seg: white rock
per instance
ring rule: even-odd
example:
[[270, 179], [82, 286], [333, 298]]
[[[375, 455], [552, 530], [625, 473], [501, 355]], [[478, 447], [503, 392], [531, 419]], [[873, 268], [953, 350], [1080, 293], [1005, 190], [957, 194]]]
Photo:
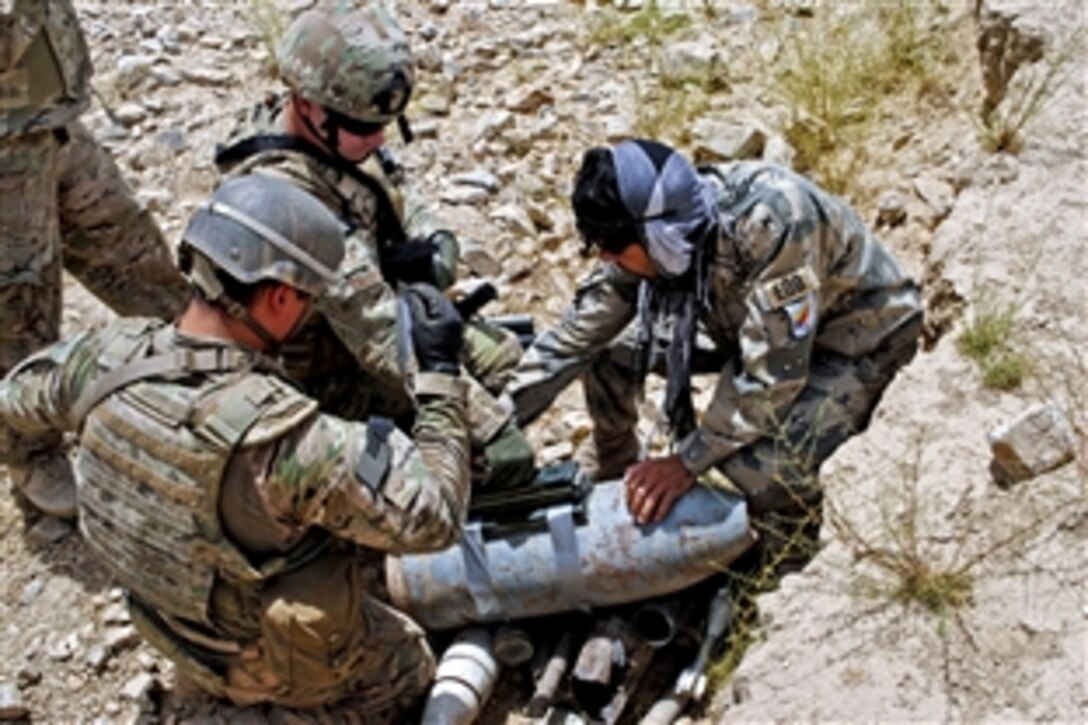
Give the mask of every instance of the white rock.
[[147, 117], [147, 109], [139, 103], [124, 103], [115, 109], [114, 114], [117, 120], [126, 127], [131, 127], [136, 125]]
[[501, 185], [500, 180], [492, 173], [482, 169], [474, 170], [474, 171], [452, 175], [449, 179], [450, 183], [460, 185], [475, 187], [483, 189], [490, 193], [494, 193], [498, 191]]
[[474, 136], [477, 140], [486, 140], [494, 137], [511, 128], [514, 124], [514, 117], [511, 112], [504, 110], [493, 110], [487, 112], [482, 116], [477, 124]]
[[191, 68], [183, 67], [180, 72], [184, 80], [200, 85], [215, 86], [227, 86], [231, 85], [233, 78], [230, 72], [222, 70], [209, 68]]
[[127, 682], [122, 688], [120, 693], [123, 698], [130, 701], [138, 702], [147, 696], [155, 685], [156, 681], [152, 675], [145, 672], [137, 675]]
[[134, 55], [125, 55], [118, 59], [116, 67], [117, 71], [117, 85], [123, 89], [132, 88], [149, 75], [155, 60], [151, 55]]
[[40, 577], [36, 577], [24, 586], [19, 598], [19, 603], [24, 606], [33, 602], [40, 594], [44, 587], [44, 580]]
[[694, 156], [697, 161], [724, 161], [761, 158], [767, 140], [764, 131], [755, 124], [724, 121], [713, 118], [700, 118], [692, 125], [692, 134], [694, 141]]
[[64, 638], [54, 642], [48, 649], [47, 654], [52, 660], [59, 662], [67, 661], [81, 646], [81, 642], [77, 633], [73, 632]]
[[993, 456], [991, 471], [997, 481], [1006, 485], [1029, 479], [1059, 467], [1072, 460], [1075, 456], [1076, 440], [1069, 421], [1061, 409], [1052, 402], [1033, 407], [1014, 419], [994, 430], [988, 436]]
[[479, 204], [487, 200], [491, 196], [486, 190], [478, 187], [456, 186], [449, 186], [440, 193], [441, 200], [451, 204], [459, 204], [474, 205]]
[[511, 203], [500, 206], [491, 213], [490, 218], [503, 223], [507, 229], [516, 234], [527, 236], [535, 234], [536, 228], [532, 219], [525, 209], [516, 204]]
[[0, 720], [15, 720], [22, 719], [28, 716], [29, 710], [23, 700], [20, 692], [15, 682], [6, 681], [0, 681]]

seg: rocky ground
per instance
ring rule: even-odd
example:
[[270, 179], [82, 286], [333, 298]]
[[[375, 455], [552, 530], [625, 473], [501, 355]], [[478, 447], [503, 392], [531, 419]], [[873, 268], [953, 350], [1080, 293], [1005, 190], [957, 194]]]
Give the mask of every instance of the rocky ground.
[[[1068, 46], [1063, 39], [1087, 21], [1081, 2], [982, 1], [930, 3], [927, 32], [941, 33], [945, 49], [939, 84], [911, 96], [894, 95], [863, 135], [851, 139], [857, 161], [842, 189], [926, 288], [931, 328], [928, 347], [892, 385], [868, 432], [839, 450], [822, 472], [830, 494], [824, 549], [808, 569], [759, 602], [763, 625], [737, 671], [714, 695], [704, 717], [714, 721], [1084, 721], [1087, 708], [1085, 648], [1088, 507], [1084, 495], [1088, 334], [1083, 323], [1088, 189], [1084, 35], [1079, 35], [1069, 74], [1025, 127], [1018, 154], [989, 152], [979, 142], [978, 108], [1017, 48], [1045, 47], [1043, 59], [1020, 68], [1021, 79]], [[554, 321], [588, 263], [579, 257], [565, 196], [584, 148], [635, 134], [656, 134], [704, 158], [762, 155], [788, 163], [797, 154], [784, 139], [791, 109], [771, 80], [793, 52], [789, 37], [835, 12], [857, 11], [862, 5], [779, 1], [688, 3], [687, 26], [670, 33], [668, 19], [643, 11], [644, 24], [625, 34], [607, 31], [631, 26], [588, 3], [405, 0], [395, 3], [418, 57], [421, 84], [411, 109], [418, 140], [401, 153], [409, 172], [465, 241], [466, 276], [492, 278], [503, 292], [500, 307]], [[187, 215], [214, 184], [211, 150], [229, 132], [233, 114], [275, 88], [262, 35], [243, 1], [76, 2], [94, 52], [98, 98], [85, 120], [115, 153], [139, 194], [174, 239]], [[138, 640], [110, 580], [63, 524], [21, 512], [4, 482], [0, 494], [0, 717], [47, 722], [183, 721], [211, 717], [255, 722], [256, 714], [220, 709], [176, 694], [171, 666]], [[1047, 400], [1072, 424], [1076, 461], [1016, 485], [1000, 487], [993, 481], [988, 433]], [[1008, 308], [1014, 321], [1003, 342], [1031, 363], [1026, 382], [1009, 392], [989, 388], [955, 343], [963, 331], [995, 309]], [[575, 390], [532, 433], [546, 460], [567, 456], [589, 427]], [[102, 323], [110, 314], [72, 282], [67, 291], [66, 332]], [[980, 65], [976, 42], [986, 28], [1007, 47], [1004, 65]], [[517, 704], [503, 704], [488, 721], [518, 720]], [[950, 588], [964, 596], [944, 608]], [[945, 584], [911, 597], [933, 581]], [[284, 11], [306, 4], [282, 1]]]

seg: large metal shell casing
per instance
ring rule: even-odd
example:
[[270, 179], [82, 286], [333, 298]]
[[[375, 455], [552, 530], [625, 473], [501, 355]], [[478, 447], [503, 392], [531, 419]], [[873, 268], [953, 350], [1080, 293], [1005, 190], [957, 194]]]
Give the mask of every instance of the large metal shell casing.
[[698, 486], [680, 498], [663, 523], [641, 526], [635, 523], [626, 505], [623, 482], [618, 480], [598, 484], [591, 489], [583, 502], [584, 516], [577, 516], [570, 503], [547, 509], [547, 525], [536, 531], [519, 532], [486, 541], [479, 525], [469, 523], [460, 542], [440, 552], [387, 557], [387, 582], [393, 603], [429, 629], [447, 629], [471, 623], [502, 621], [639, 601], [672, 593], [690, 586], [723, 569], [751, 545], [755, 537], [749, 527], [746, 504], [740, 495]]

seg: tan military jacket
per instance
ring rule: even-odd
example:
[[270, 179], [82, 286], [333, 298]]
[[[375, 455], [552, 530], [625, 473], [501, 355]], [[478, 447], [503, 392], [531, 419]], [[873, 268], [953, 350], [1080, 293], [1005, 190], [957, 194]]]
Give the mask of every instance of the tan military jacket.
[[[709, 262], [709, 301], [699, 314], [700, 330], [708, 335], [726, 360], [709, 406], [702, 412], [700, 425], [677, 445], [689, 470], [699, 474], [761, 436], [773, 435], [774, 424], [806, 385], [811, 358], [826, 351], [852, 358], [872, 351], [891, 333], [922, 312], [917, 288], [851, 209], [796, 173], [764, 163], [740, 163], [702, 172], [715, 190], [721, 230]], [[527, 353], [507, 389], [520, 423], [537, 415], [615, 339], [636, 316], [640, 279], [612, 265], [601, 265], [581, 284], [573, 304], [556, 328], [540, 336]]]
[[89, 82], [92, 70], [89, 52], [75, 12], [70, 0], [0, 0], [0, 139], [33, 131], [60, 127], [75, 119], [89, 104]]
[[[467, 507], [469, 479], [463, 384], [458, 379], [436, 374], [420, 374], [414, 381], [420, 409], [412, 439], [392, 428], [385, 442], [389, 457], [381, 481], [365, 474], [366, 450], [375, 451], [367, 425], [318, 414], [315, 403], [269, 373], [238, 369], [149, 379], [124, 387], [90, 410], [80, 429], [82, 439], [95, 438], [90, 456], [81, 453], [76, 466], [82, 501], [93, 499], [105, 466], [112, 477], [130, 481], [128, 496], [114, 495], [111, 512], [95, 511], [93, 518], [114, 517], [114, 537], [137, 536], [147, 512], [141, 497], [165, 496], [174, 501], [200, 500], [178, 486], [196, 470], [214, 470], [214, 460], [195, 467], [187, 464], [200, 454], [199, 439], [208, 435], [204, 416], [213, 415], [234, 389], [252, 390], [247, 403], [258, 407], [224, 466], [219, 485], [217, 525], [230, 539], [217, 542], [204, 525], [204, 553], [191, 566], [233, 561], [234, 549], [241, 552], [257, 573], [248, 584], [236, 565], [220, 567], [221, 579], [207, 604], [209, 618], [219, 636], [242, 639], [255, 637], [259, 614], [253, 597], [244, 591], [276, 576], [272, 560], [289, 559], [315, 529], [379, 552], [408, 552], [442, 548], [458, 538]], [[0, 420], [30, 442], [72, 428], [72, 407], [96, 380], [123, 362], [165, 353], [209, 351], [235, 354], [240, 351], [216, 340], [191, 338], [158, 321], [124, 318], [103, 329], [47, 348], [15, 368], [0, 385]], [[155, 572], [122, 572], [118, 574], [140, 596], [140, 576], [154, 577]], [[186, 532], [192, 521], [162, 521], [159, 528]], [[177, 441], [162, 440], [160, 422], [172, 420]], [[229, 419], [237, 411], [222, 410]], [[161, 515], [167, 507], [151, 507]]]
[[[346, 224], [345, 254], [337, 281], [315, 303], [320, 316], [292, 345], [287, 362], [292, 375], [303, 381], [340, 369], [360, 367], [380, 386], [393, 390], [404, 387], [403, 374], [397, 362], [395, 291], [381, 276], [377, 218], [374, 193], [344, 173], [298, 151], [263, 151], [230, 168], [220, 169], [234, 177], [257, 171], [283, 176], [321, 200]], [[371, 156], [362, 169], [388, 191], [408, 235], [425, 237], [441, 227], [417, 197], [392, 182]], [[282, 134], [281, 120], [282, 98], [272, 97], [246, 114], [226, 145], [260, 134]]]
[[[296, 150], [268, 151], [259, 153], [223, 171], [233, 176], [256, 172], [284, 176], [324, 202], [346, 224], [345, 255], [336, 280], [316, 302], [314, 318], [283, 351], [289, 373], [328, 411], [349, 419], [377, 413], [400, 419], [412, 415], [411, 398], [406, 391], [405, 374], [397, 347], [396, 292], [380, 273], [379, 240], [376, 213], [377, 204], [373, 192], [345, 173]], [[410, 190], [388, 178], [372, 154], [361, 169], [387, 190], [408, 237], [425, 237], [442, 228], [438, 220]], [[510, 418], [504, 407], [471, 376], [468, 382], [470, 428], [473, 443], [489, 442]], [[283, 99], [273, 96], [244, 115], [225, 147], [259, 134], [282, 134], [280, 115]]]

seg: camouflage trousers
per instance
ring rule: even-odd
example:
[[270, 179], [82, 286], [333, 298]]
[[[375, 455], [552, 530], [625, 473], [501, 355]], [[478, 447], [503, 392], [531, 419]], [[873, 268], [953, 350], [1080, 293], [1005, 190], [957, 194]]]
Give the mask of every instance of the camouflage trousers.
[[98, 144], [82, 124], [75, 122], [62, 129], [38, 132], [0, 140], [0, 373], [6, 373], [16, 362], [59, 338], [62, 300], [62, 267], [118, 314], [172, 317], [181, 312], [187, 298], [187, 284], [176, 267], [156, 221], [138, 204], [109, 153]]
[[241, 706], [275, 705], [305, 710], [293, 714], [298, 721], [344, 721], [341, 714], [351, 712], [359, 723], [393, 722], [392, 713], [408, 711], [428, 689], [437, 665], [423, 629], [412, 619], [382, 601], [382, 593], [374, 589], [369, 565], [349, 553], [325, 554], [297, 571], [272, 579], [258, 594], [255, 637], [239, 638], [192, 635], [193, 630], [208, 631], [198, 625], [181, 625], [129, 597], [133, 622], [148, 641], [174, 662], [180, 675], [207, 693]]
[[[808, 383], [770, 435], [757, 439], [717, 465], [718, 470], [745, 493], [753, 526], [761, 538], [743, 559], [770, 564], [779, 574], [799, 569], [815, 554], [822, 518], [822, 494], [818, 479], [819, 466], [846, 440], [865, 429], [887, 385], [916, 352], [922, 325], [921, 315], [888, 336], [876, 350], [852, 359], [820, 349], [813, 354]], [[636, 403], [642, 387], [631, 365], [635, 358], [632, 347], [620, 341], [598, 358], [583, 380], [587, 404], [598, 440], [614, 441], [632, 437], [638, 418]], [[705, 350], [693, 352], [693, 374], [719, 372], [724, 361]], [[660, 373], [660, 362], [655, 360], [652, 369]]]

